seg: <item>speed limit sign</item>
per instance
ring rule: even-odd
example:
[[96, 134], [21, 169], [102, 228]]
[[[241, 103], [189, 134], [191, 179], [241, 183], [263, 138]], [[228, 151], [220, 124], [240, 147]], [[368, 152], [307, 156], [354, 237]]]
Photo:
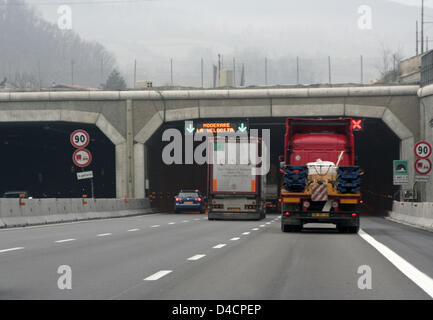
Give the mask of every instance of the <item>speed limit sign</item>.
[[430, 144], [428, 142], [424, 141], [419, 141], [415, 146], [414, 152], [415, 152], [416, 157], [423, 159], [429, 158], [432, 153], [432, 148]]
[[70, 141], [72, 145], [76, 148], [84, 148], [89, 144], [90, 140], [89, 134], [84, 130], [80, 129], [76, 130], [70, 135]]

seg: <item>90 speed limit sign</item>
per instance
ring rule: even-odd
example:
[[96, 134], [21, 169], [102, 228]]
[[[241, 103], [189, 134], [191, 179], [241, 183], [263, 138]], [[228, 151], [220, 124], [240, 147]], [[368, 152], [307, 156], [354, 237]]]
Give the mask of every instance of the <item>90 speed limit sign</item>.
[[89, 134], [84, 130], [80, 129], [76, 130], [70, 135], [70, 141], [72, 145], [76, 148], [84, 148], [89, 144], [90, 140]]
[[414, 150], [416, 157], [423, 159], [429, 158], [432, 153], [432, 148], [430, 144], [428, 142], [424, 141], [419, 141], [415, 146]]

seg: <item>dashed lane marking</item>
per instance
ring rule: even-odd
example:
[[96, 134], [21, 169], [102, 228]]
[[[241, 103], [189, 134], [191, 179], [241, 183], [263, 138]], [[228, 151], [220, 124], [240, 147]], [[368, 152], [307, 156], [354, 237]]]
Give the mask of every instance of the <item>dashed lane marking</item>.
[[131, 229], [127, 230], [129, 232], [133, 232], [141, 230], [137, 228], [133, 228], [135, 229]]
[[154, 281], [159, 279], [167, 275], [173, 271], [171, 270], [162, 270], [142, 280], [147, 281]]
[[56, 243], [61, 243], [74, 241], [77, 239], [70, 238], [72, 239], [68, 239], [58, 240], [54, 242]]
[[212, 248], [217, 249], [222, 248], [227, 245], [225, 244], [219, 244], [215, 246]]
[[195, 261], [200, 259], [206, 256], [205, 254], [198, 254], [196, 255], [195, 255], [187, 259], [187, 260], [191, 261]]
[[251, 233], [249, 232], [246, 232], [242, 233], [242, 235], [247, 235]]
[[5, 249], [0, 250], [0, 253], [3, 253], [13, 251], [24, 249], [24, 247], [17, 247], [13, 248]]
[[112, 235], [112, 233], [105, 233], [101, 234], [98, 234], [97, 237], [102, 237]]
[[160, 227], [160, 225], [152, 225], [151, 228], [155, 228]]
[[235, 237], [230, 239], [232, 241], [236, 241], [240, 239], [239, 237]]

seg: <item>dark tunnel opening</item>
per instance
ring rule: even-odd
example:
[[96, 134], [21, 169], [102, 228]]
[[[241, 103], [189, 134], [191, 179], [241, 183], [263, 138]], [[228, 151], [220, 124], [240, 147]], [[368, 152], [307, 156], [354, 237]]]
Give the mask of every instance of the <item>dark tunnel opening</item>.
[[[362, 178], [361, 191], [363, 195], [363, 204], [360, 211], [364, 215], [384, 215], [392, 206], [392, 196], [400, 189], [392, 184], [392, 161], [399, 158], [400, 139], [379, 119], [372, 119], [368, 118], [363, 120], [363, 131], [354, 132], [356, 165], [360, 166], [365, 172]], [[181, 131], [184, 138], [184, 121], [179, 121], [166, 124], [160, 127], [148, 142], [149, 182], [149, 193], [153, 207], [163, 210], [173, 211], [174, 197], [181, 189], [198, 189], [206, 194], [207, 189], [207, 165], [187, 164], [167, 165], [162, 162], [162, 150], [170, 142], [162, 142], [163, 131], [170, 128], [175, 128]], [[270, 129], [271, 154], [271, 171], [268, 175], [267, 180], [273, 179], [271, 176], [279, 173], [274, 169], [279, 167], [278, 156], [283, 154], [284, 146], [285, 118], [250, 118], [248, 122], [251, 129], [259, 129], [259, 136], [262, 129]], [[216, 120], [223, 121], [221, 119], [205, 119], [210, 122]], [[182, 150], [184, 155], [185, 149], [183, 145]], [[225, 121], [236, 119], [222, 119]]]
[[[86, 171], [93, 171], [94, 196], [100, 198], [110, 198], [115, 197], [115, 155], [114, 146], [108, 138], [94, 125], [59, 122], [51, 122], [47, 123], [37, 122], [27, 123], [1, 123], [0, 128], [0, 166], [1, 170], [0, 189], [0, 194], [9, 191], [28, 191], [33, 198], [75, 198], [82, 197], [85, 193], [89, 198], [91, 194], [91, 179], [77, 180], [77, 172]], [[72, 155], [76, 148], [70, 144], [70, 134], [77, 129], [86, 130], [90, 136], [90, 144], [85, 148], [92, 153], [92, 161], [89, 166], [82, 169], [73, 164]]]

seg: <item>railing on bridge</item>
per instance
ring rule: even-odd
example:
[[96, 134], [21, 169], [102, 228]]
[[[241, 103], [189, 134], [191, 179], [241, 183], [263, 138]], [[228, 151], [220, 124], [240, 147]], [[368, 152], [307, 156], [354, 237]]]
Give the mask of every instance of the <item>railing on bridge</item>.
[[421, 68], [421, 78], [420, 83], [421, 87], [428, 85], [433, 83], [433, 50], [431, 50], [423, 55], [422, 57]]

